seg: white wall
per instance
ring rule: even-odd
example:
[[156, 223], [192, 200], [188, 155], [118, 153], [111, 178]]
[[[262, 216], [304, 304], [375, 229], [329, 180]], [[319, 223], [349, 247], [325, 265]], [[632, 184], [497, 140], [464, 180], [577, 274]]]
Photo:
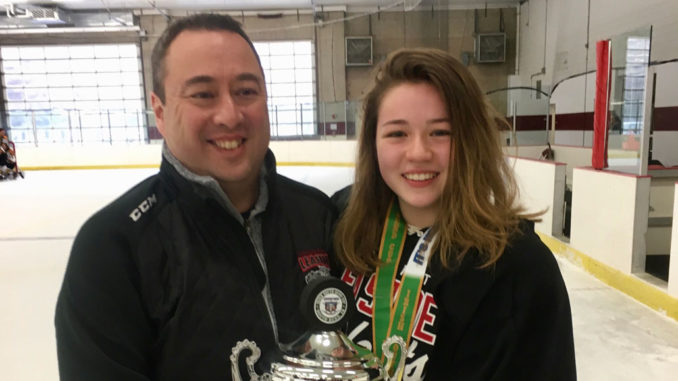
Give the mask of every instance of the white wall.
[[[30, 145], [17, 145], [18, 160], [21, 167], [60, 167], [69, 166], [73, 167], [92, 166], [150, 166], [159, 165], [161, 157], [161, 144], [117, 146], [103, 145], [95, 146], [44, 145], [37, 147]], [[316, 140], [314, 141], [271, 141], [270, 147], [276, 156], [277, 161], [284, 164], [310, 163], [347, 165], [355, 163], [357, 151], [357, 140]], [[519, 146], [504, 147], [504, 154], [511, 156], [518, 156], [527, 158], [538, 159], [545, 145]], [[556, 155], [564, 154], [562, 162], [567, 158], [577, 163], [574, 158], [569, 158], [569, 152], [575, 153], [580, 151], [587, 152], [590, 164], [590, 148], [568, 147], [563, 148], [555, 147], [557, 151]]]
[[573, 191], [570, 245], [580, 251], [603, 263], [627, 274], [644, 271], [645, 259], [645, 237], [649, 206], [650, 178], [608, 171], [600, 171], [587, 168], [575, 168], [573, 172]]
[[355, 163], [357, 143], [355, 140], [332, 140], [330, 141], [272, 141], [270, 147], [274, 153], [278, 162], [287, 163], [337, 163], [350, 164]]
[[[678, 131], [656, 131], [653, 135], [653, 159], [659, 160], [665, 167], [678, 166], [678, 136]], [[588, 163], [584, 163], [579, 165], [590, 165], [591, 150], [593, 139], [593, 131], [580, 131], [572, 130], [560, 131], [556, 130], [554, 144], [560, 147], [567, 146], [576, 146], [588, 151]], [[609, 148], [613, 148], [614, 141], [619, 136], [610, 136]], [[519, 137], [518, 140], [520, 144], [524, 140]], [[616, 147], [622, 147], [618, 143]], [[559, 149], [554, 146], [555, 151]], [[614, 156], [608, 153], [609, 157]], [[618, 152], [612, 154], [618, 155]]]
[[[672, 0], [597, 0], [588, 2], [579, 0], [533, 0], [522, 3], [519, 8], [520, 14], [519, 32], [520, 46], [517, 75], [509, 78], [511, 86], [534, 86], [537, 79], [542, 79], [544, 87], [550, 87], [564, 79], [553, 92], [551, 102], [556, 104], [557, 113], [591, 112], [593, 108], [595, 73], [585, 74], [588, 70], [595, 70], [595, 45], [597, 41], [649, 26], [653, 26], [651, 61], [663, 61], [678, 58], [678, 1]], [[678, 106], [678, 87], [674, 85], [678, 79], [678, 63], [669, 63], [656, 66], [658, 85], [656, 91], [656, 107]], [[542, 67], [546, 68], [543, 74], [539, 73]], [[544, 48], [544, 35], [548, 40]]]
[[548, 134], [546, 130], [526, 131], [517, 131], [515, 135], [509, 134], [510, 140], [512, 146], [518, 145], [519, 146], [531, 146], [538, 145], [544, 149], [548, 141]]
[[674, 297], [678, 297], [678, 181], [674, 187], [674, 196], [673, 219], [672, 232], [671, 245], [669, 269], [668, 294]]
[[[651, 180], [649, 200], [649, 213], [650, 223], [652, 218], [656, 218], [663, 219], [673, 217], [674, 201], [674, 192], [676, 177], [653, 177]], [[660, 254], [664, 255], [670, 253], [671, 237], [671, 232], [672, 226], [653, 226], [649, 223], [646, 239], [647, 255]], [[661, 172], [659, 171], [650, 171], [650, 176], [654, 172]]]
[[[657, 75], [656, 88], [657, 94], [655, 102], [655, 107], [661, 107], [676, 106], [678, 103], [678, 86], [676, 86], [676, 79], [678, 79], [678, 62], [671, 62], [673, 63], [664, 64], [658, 67], [657, 68]], [[678, 56], [678, 48], [674, 55]]]
[[504, 146], [503, 149], [505, 155], [509, 156], [525, 158], [532, 159], [539, 159], [542, 151], [546, 148], [546, 144], [542, 145], [532, 145], [510, 146]]
[[[504, 151], [514, 168], [521, 194], [521, 202], [531, 211], [546, 210], [541, 222], [535, 225], [538, 230], [551, 235], [560, 233], [562, 229], [563, 195], [565, 187], [566, 163], [537, 160], [545, 146], [522, 146], [504, 147]], [[25, 168], [94, 167], [145, 166], [158, 166], [161, 159], [161, 144], [145, 145], [115, 146], [106, 145], [90, 146], [45, 145], [38, 147], [26, 145], [17, 147], [20, 167]], [[328, 141], [271, 141], [270, 146], [280, 165], [310, 164], [333, 165], [351, 165], [355, 162], [357, 145], [355, 140], [332, 140]], [[556, 155], [566, 158], [570, 155], [588, 151], [574, 147], [557, 147]], [[568, 160], [578, 163], [573, 157]]]
[[[649, 217], [671, 217], [674, 207], [674, 186], [677, 179], [676, 177], [662, 178], [664, 177], [656, 177], [651, 179], [650, 198], [649, 207], [650, 205]], [[656, 171], [650, 171], [650, 176], [651, 174]]]
[[16, 146], [17, 161], [20, 168], [40, 167], [44, 168], [55, 167], [83, 167], [116, 166], [154, 166], [160, 164], [161, 156], [161, 144], [141, 145], [115, 146], [102, 144], [96, 145], [79, 146], [48, 144], [37, 147], [30, 145], [21, 144]]
[[[542, 68], [546, 52], [546, 72], [544, 78], [556, 81], [574, 74], [579, 74], [595, 68], [595, 42], [638, 29], [653, 26], [652, 60], [658, 61], [676, 58], [678, 50], [678, 41], [675, 37], [678, 33], [678, 3], [674, 0], [646, 0], [642, 1], [626, 0], [596, 0], [589, 3], [579, 0], [531, 0], [520, 5], [520, 41], [521, 45], [519, 74], [524, 85], [528, 84], [532, 75]], [[544, 52], [543, 36], [545, 26], [548, 41]]]
[[656, 131], [653, 135], [653, 141], [652, 158], [660, 161], [663, 165], [668, 167], [673, 166], [678, 166], [678, 131]]
[[[161, 158], [161, 145], [157, 144], [147, 145], [112, 146], [108, 145], [90, 146], [46, 145], [37, 147], [29, 145], [17, 145], [17, 153], [19, 166], [23, 168], [40, 167], [69, 167], [132, 166], [154, 166], [159, 165]], [[356, 141], [334, 140], [330, 141], [271, 141], [270, 147], [276, 156], [277, 161], [282, 164], [317, 163], [326, 164], [350, 164], [355, 162], [356, 149]]]
[[552, 236], [558, 236], [562, 235], [565, 180], [565, 164], [549, 161], [509, 157], [508, 162], [513, 167], [520, 194], [519, 202], [531, 212], [545, 211], [540, 222], [535, 223], [536, 230]]
[[566, 164], [566, 184], [571, 185], [573, 181], [573, 169], [577, 167], [591, 166], [591, 161], [592, 149], [589, 147], [567, 146], [556, 145], [553, 146], [554, 152], [554, 157], [556, 161]]
[[593, 131], [575, 130], [568, 130], [558, 131], [556, 127], [554, 143], [558, 145], [569, 146], [573, 146], [588, 147], [589, 149], [592, 147], [593, 135]]
[[[584, 97], [578, 96], [572, 96], [572, 94], [584, 94], [586, 76], [580, 76], [571, 79], [565, 80], [559, 83], [551, 95], [551, 103], [556, 105], [556, 113], [561, 114], [578, 113], [584, 110], [585, 101]], [[555, 129], [558, 129], [557, 124]]]

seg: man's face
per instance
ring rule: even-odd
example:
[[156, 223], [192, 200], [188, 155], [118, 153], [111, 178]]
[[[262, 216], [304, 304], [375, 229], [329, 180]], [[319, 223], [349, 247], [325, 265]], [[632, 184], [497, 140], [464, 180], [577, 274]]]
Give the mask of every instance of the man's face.
[[266, 88], [260, 66], [249, 44], [238, 34], [226, 31], [182, 31], [171, 44], [166, 54], [164, 86], [165, 100], [164, 105], [156, 95], [152, 93], [152, 104], [159, 130], [162, 134], [169, 149], [193, 173], [214, 177], [230, 197], [236, 192], [250, 192], [255, 195], [258, 190], [258, 177], [270, 139], [269, 121], [266, 100]]

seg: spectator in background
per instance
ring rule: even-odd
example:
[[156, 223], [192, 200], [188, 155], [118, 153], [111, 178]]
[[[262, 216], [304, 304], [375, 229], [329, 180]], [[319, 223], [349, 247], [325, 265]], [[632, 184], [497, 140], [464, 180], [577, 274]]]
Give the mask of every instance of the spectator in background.
[[615, 133], [616, 134], [621, 134], [622, 130], [622, 124], [621, 120], [618, 115], [615, 111], [611, 111], [609, 115], [609, 121], [608, 130]]
[[20, 170], [17, 164], [15, 151], [13, 142], [10, 141], [5, 129], [0, 127], [0, 180], [8, 178], [15, 178], [18, 176], [24, 177], [23, 171]]

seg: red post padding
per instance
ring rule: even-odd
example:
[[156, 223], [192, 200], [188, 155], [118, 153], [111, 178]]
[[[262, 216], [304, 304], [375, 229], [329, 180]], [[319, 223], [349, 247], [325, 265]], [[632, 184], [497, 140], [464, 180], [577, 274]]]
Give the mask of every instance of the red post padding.
[[596, 77], [596, 86], [594, 102], [594, 129], [592, 155], [592, 167], [596, 169], [601, 169], [608, 166], [607, 159], [607, 129], [609, 102], [611, 66], [610, 45], [610, 40], [602, 40], [597, 42], [596, 47], [596, 62], [597, 66]]

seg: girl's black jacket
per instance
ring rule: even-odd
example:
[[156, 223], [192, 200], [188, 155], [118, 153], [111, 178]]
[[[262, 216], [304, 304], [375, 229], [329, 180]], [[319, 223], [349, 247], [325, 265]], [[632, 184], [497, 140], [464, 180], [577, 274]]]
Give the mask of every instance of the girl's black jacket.
[[572, 320], [568, 294], [557, 263], [553, 255], [536, 234], [532, 222], [523, 221], [520, 233], [515, 235], [499, 260], [490, 269], [477, 269], [473, 253], [467, 256], [459, 269], [442, 277], [434, 293], [440, 313], [439, 337], [427, 371], [427, 380], [449, 379], [470, 381], [491, 380], [523, 380], [528, 381], [549, 380], [576, 381], [576, 372]]
[[[495, 265], [482, 269], [478, 268], [478, 251], [471, 250], [457, 269], [444, 270], [436, 255], [432, 257], [427, 272], [432, 278], [427, 288], [433, 295], [436, 304], [435, 313], [436, 340], [427, 362], [424, 374], [426, 380], [483, 381], [545, 381], [549, 380], [570, 381], [576, 380], [575, 354], [571, 313], [567, 290], [555, 258], [534, 231], [534, 223], [522, 220], [519, 233], [513, 236], [504, 252]], [[341, 211], [346, 205], [350, 188], [345, 188], [331, 197]], [[417, 240], [407, 239], [403, 250], [409, 254]], [[347, 332], [351, 331], [366, 318], [359, 317], [350, 323]]]

